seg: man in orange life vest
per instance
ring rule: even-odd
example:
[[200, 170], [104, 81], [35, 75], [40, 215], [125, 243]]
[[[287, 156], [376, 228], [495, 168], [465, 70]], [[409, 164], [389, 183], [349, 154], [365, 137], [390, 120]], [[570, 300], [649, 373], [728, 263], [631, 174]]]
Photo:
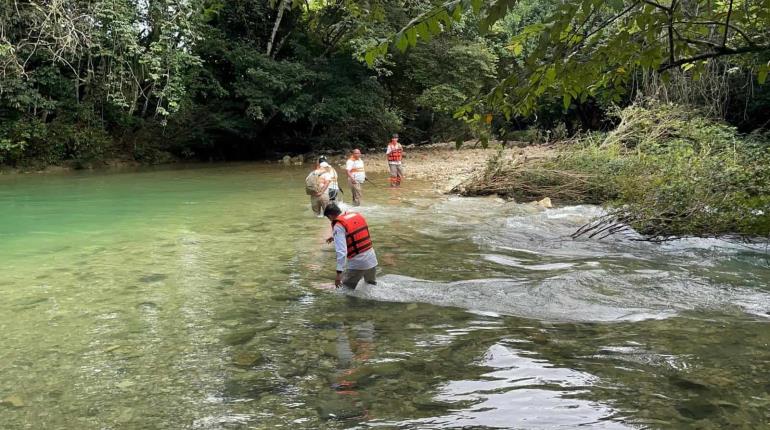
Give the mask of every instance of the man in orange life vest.
[[387, 158], [390, 175], [390, 187], [399, 187], [404, 174], [402, 163], [403, 152], [403, 148], [398, 140], [399, 138], [398, 134], [393, 134], [392, 138], [387, 146], [386, 151]]
[[332, 222], [333, 236], [327, 239], [327, 243], [334, 242], [336, 254], [336, 270], [335, 287], [344, 286], [354, 290], [362, 277], [368, 284], [376, 285], [376, 269], [378, 262], [373, 247], [366, 220], [361, 214], [350, 212], [342, 213], [341, 209], [335, 204], [331, 204], [325, 208], [324, 215]]

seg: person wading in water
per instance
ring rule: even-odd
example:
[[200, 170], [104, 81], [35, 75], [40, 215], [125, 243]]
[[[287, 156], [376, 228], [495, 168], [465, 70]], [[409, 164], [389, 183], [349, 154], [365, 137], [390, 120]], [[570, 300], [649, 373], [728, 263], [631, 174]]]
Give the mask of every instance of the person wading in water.
[[335, 203], [341, 203], [342, 199], [341, 200], [340, 189], [338, 183], [338, 176], [336, 170], [329, 164], [327, 159], [322, 156], [319, 160], [319, 166], [326, 172], [321, 176], [325, 181], [329, 183], [328, 187], [328, 191], [329, 201]]
[[305, 179], [305, 184], [306, 192], [310, 197], [311, 208], [316, 216], [321, 217], [325, 208], [329, 203], [329, 189], [330, 183], [324, 175], [328, 172], [319, 164]]
[[336, 254], [336, 273], [335, 284], [337, 288], [344, 286], [354, 290], [362, 277], [368, 285], [376, 285], [376, 270], [378, 263], [369, 232], [367, 222], [361, 214], [352, 212], [342, 213], [341, 209], [335, 204], [331, 204], [326, 207], [324, 214], [332, 223], [333, 236], [327, 239], [327, 243], [334, 243]]
[[402, 145], [398, 141], [399, 137], [398, 134], [393, 134], [392, 138], [387, 146], [386, 151], [390, 177], [390, 187], [400, 187], [402, 179], [404, 176], [404, 171], [402, 163], [403, 149]]
[[359, 206], [361, 202], [362, 192], [362, 185], [366, 179], [363, 160], [361, 158], [361, 151], [358, 149], [354, 149], [351, 154], [351, 157], [347, 160], [346, 169], [348, 179], [351, 189], [353, 204], [355, 206]]

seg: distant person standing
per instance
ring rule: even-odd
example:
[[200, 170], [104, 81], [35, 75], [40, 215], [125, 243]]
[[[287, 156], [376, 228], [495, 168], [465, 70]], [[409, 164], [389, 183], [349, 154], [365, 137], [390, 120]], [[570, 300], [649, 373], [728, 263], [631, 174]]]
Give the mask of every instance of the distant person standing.
[[334, 243], [336, 255], [336, 274], [335, 283], [336, 287], [344, 286], [348, 288], [355, 289], [362, 277], [369, 285], [376, 285], [376, 269], [378, 262], [373, 247], [367, 223], [361, 214], [353, 212], [342, 213], [341, 209], [336, 204], [329, 204], [324, 211], [324, 215], [331, 221], [333, 236], [327, 239], [327, 243]]
[[317, 217], [323, 217], [323, 211], [329, 203], [329, 195], [328, 190], [330, 183], [324, 176], [326, 174], [326, 170], [320, 164], [305, 178], [305, 184], [306, 194], [310, 195], [311, 208]]
[[329, 164], [327, 159], [322, 156], [319, 160], [319, 166], [326, 172], [322, 175], [323, 179], [329, 183], [328, 188], [328, 194], [330, 202], [341, 202], [340, 188], [338, 182], [338, 175], [335, 169]]
[[404, 175], [404, 171], [402, 163], [403, 153], [403, 147], [399, 142], [399, 138], [398, 134], [393, 134], [391, 141], [387, 144], [386, 152], [388, 163], [390, 178], [390, 187], [400, 187], [402, 179]]
[[351, 190], [352, 198], [354, 206], [360, 206], [362, 194], [362, 185], [366, 179], [364, 168], [364, 163], [361, 157], [361, 151], [358, 149], [354, 149], [351, 154], [351, 156], [347, 161], [346, 166], [346, 170]]

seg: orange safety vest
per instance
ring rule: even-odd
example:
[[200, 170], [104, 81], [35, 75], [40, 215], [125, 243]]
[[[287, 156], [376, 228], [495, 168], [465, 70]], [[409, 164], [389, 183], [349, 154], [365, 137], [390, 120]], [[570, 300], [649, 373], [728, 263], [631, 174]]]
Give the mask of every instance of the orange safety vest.
[[401, 145], [399, 144], [396, 145], [394, 149], [390, 143], [388, 148], [392, 148], [390, 153], [387, 156], [388, 161], [401, 161], [402, 159], [403, 153], [403, 149]]
[[363, 216], [357, 213], [351, 212], [340, 215], [333, 223], [332, 227], [338, 223], [342, 225], [346, 233], [347, 253], [347, 258], [350, 259], [357, 255], [369, 250], [373, 247], [366, 221]]

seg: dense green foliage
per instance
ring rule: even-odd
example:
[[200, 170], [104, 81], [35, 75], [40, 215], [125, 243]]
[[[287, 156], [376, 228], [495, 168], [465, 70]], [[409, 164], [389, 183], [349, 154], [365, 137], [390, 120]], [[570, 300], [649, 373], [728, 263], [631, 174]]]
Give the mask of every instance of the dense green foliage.
[[465, 185], [465, 192], [471, 194], [502, 194], [525, 200], [547, 197], [578, 203], [609, 203], [610, 216], [590, 232], [602, 232], [627, 224], [649, 237], [659, 238], [695, 235], [700, 236], [717, 236], [727, 234], [739, 234], [749, 236], [770, 236], [770, 137], [760, 134], [742, 135], [725, 123], [708, 119], [700, 112], [682, 106], [667, 104], [654, 104], [650, 106], [634, 105], [616, 113], [620, 125], [610, 133], [589, 135], [561, 148], [557, 156], [524, 167], [502, 163], [500, 158], [491, 161], [487, 172]]
[[276, 152], [303, 152], [311, 149], [382, 145], [392, 132], [401, 131], [407, 143], [468, 136], [473, 126], [452, 118], [456, 110], [473, 98], [483, 96], [497, 82], [497, 47], [480, 36], [474, 25], [456, 29], [414, 52], [393, 55], [372, 69], [363, 60], [365, 47], [397, 30], [411, 18], [435, 6], [434, 1], [417, 1], [405, 6], [400, 2], [308, 1], [207, 0], [135, 2], [124, 0], [30, 2], [17, 0], [2, 0], [0, 16], [0, 165], [49, 164], [72, 160], [83, 165], [110, 158], [128, 158], [146, 162], [164, 161], [169, 158], [236, 159], [264, 157]]
[[770, 0], [726, 1], [639, 1], [477, 0], [357, 1], [241, 0], [135, 1], [124, 0], [52, 1], [0, 0], [0, 165], [51, 164], [69, 160], [85, 164], [116, 157], [156, 163], [170, 158], [243, 159], [323, 148], [370, 147], [382, 145], [390, 133], [399, 131], [405, 144], [475, 138], [485, 143], [491, 138], [548, 141], [583, 130], [609, 129], [616, 122], [608, 113], [617, 105], [629, 105], [640, 95], [707, 108], [709, 115], [724, 118], [744, 131], [766, 127], [770, 119], [770, 92], [766, 86], [770, 40]]
[[[478, 17], [482, 31], [493, 32], [501, 30], [512, 10], [528, 13], [546, 11], [542, 18], [518, 29], [507, 41], [507, 47], [518, 59], [514, 68], [500, 76], [500, 82], [485, 100], [484, 109], [495, 109], [509, 118], [520, 114], [529, 115], [538, 109], [542, 103], [558, 98], [562, 100], [564, 109], [595, 99], [608, 103], [622, 103], [640, 72], [662, 74], [665, 80], [680, 72], [697, 81], [706, 71], [711, 59], [730, 58], [729, 66], [746, 68], [759, 84], [765, 84], [770, 70], [770, 0], [723, 1], [701, 0], [690, 1], [618, 0], [609, 2], [600, 0], [521, 2], [517, 0], [450, 0], [416, 18], [391, 38], [369, 49], [367, 59], [372, 64], [392, 46], [402, 50], [416, 46], [420, 40], [428, 41], [471, 14]], [[466, 114], [475, 112], [480, 107], [471, 103], [463, 109]]]

